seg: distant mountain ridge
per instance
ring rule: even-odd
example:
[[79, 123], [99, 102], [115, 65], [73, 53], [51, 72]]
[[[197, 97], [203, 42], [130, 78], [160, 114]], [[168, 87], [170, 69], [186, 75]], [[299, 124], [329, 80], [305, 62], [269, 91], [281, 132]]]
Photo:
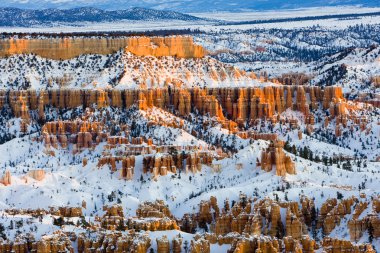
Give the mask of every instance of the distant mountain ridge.
[[171, 20], [192, 21], [201, 20], [200, 18], [186, 14], [173, 11], [165, 11], [136, 7], [125, 10], [108, 11], [90, 7], [80, 7], [82, 8], [66, 9], [55, 9], [33, 10], [14, 8], [0, 8], [0, 26], [8, 26], [13, 27], [17, 26], [26, 27], [42, 25], [47, 26], [60, 23], [96, 22], [109, 22], [125, 20]]
[[52, 0], [1, 0], [0, 7], [13, 7], [31, 9], [36, 9], [57, 8], [66, 9], [80, 7], [93, 7], [108, 10], [119, 10], [128, 9], [134, 7], [139, 7], [160, 10], [171, 10], [183, 13], [209, 12], [216, 11], [231, 11], [254, 10], [275, 10], [316, 7], [358, 5], [368, 7], [380, 7], [380, 1], [376, 0], [310, 0], [306, 1], [302, 0], [289, 0], [285, 1], [281, 0], [222, 0], [173, 0], [169, 1], [165, 0], [82, 0], [66, 0], [62, 1]]

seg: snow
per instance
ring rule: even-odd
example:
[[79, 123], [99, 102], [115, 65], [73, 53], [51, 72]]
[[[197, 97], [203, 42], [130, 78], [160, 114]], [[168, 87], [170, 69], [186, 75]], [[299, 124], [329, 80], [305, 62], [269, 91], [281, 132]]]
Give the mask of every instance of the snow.
[[203, 18], [207, 18], [211, 19], [229, 21], [237, 21], [260, 20], [266, 20], [276, 18], [282, 18], [305, 17], [315, 16], [332, 15], [342, 14], [363, 13], [367, 13], [376, 12], [380, 11], [380, 8], [376, 8], [345, 6], [341, 6], [339, 7], [325, 7], [307, 8], [303, 8], [287, 10], [278, 10], [256, 11], [234, 12], [217, 12], [189, 13], [191, 15]]
[[[166, 176], [159, 177], [157, 181], [152, 180], [149, 175], [142, 174], [142, 156], [136, 156], [136, 162], [135, 175], [133, 181], [119, 180], [118, 172], [112, 173], [107, 165], [98, 169], [96, 157], [102, 152], [103, 145], [97, 146], [93, 152], [85, 151], [75, 156], [68, 150], [56, 150], [56, 155], [52, 157], [45, 154], [43, 145], [30, 141], [30, 135], [13, 139], [0, 146], [0, 167], [10, 169], [12, 176], [12, 186], [0, 186], [0, 205], [2, 209], [9, 208], [47, 208], [51, 206], [80, 206], [83, 200], [87, 202], [87, 207], [84, 211], [85, 216], [89, 217], [96, 214], [101, 215], [100, 207], [108, 203], [106, 196], [114, 191], [123, 204], [124, 211], [127, 216], [134, 216], [139, 203], [160, 199], [164, 199], [176, 217], [181, 217], [186, 213], [196, 211], [201, 200], [207, 200], [212, 196], [216, 196], [222, 209], [223, 199], [238, 200], [240, 193], [261, 198], [269, 197], [274, 198], [276, 194], [281, 199], [285, 199], [285, 192], [289, 200], [297, 201], [303, 196], [313, 196], [318, 207], [328, 198], [336, 197], [337, 191], [341, 192], [345, 197], [355, 196], [359, 197], [358, 185], [366, 180], [366, 189], [360, 191], [370, 196], [380, 194], [377, 183], [380, 178], [380, 170], [378, 164], [374, 162], [368, 162], [367, 167], [356, 171], [348, 171], [338, 168], [334, 165], [327, 166], [291, 155], [292, 159], [296, 161], [296, 175], [288, 175], [284, 178], [275, 176], [274, 171], [267, 173], [256, 167], [256, 160], [261, 150], [267, 147], [268, 141], [254, 141], [251, 145], [247, 140], [237, 139], [236, 147], [244, 146], [232, 157], [218, 161], [222, 166], [222, 170], [218, 173], [212, 172], [211, 168], [204, 166], [199, 174], [174, 174], [170, 173]], [[316, 153], [326, 150], [347, 155], [353, 154], [350, 149], [337, 147], [308, 137], [302, 140], [296, 140], [296, 135], [294, 131], [291, 137], [297, 146], [308, 146]], [[196, 140], [185, 131], [172, 132], [175, 137], [173, 142], [184, 146], [193, 140], [202, 145], [208, 145], [202, 141]], [[44, 169], [47, 173], [46, 178], [40, 182], [24, 177], [27, 170], [37, 168]], [[283, 186], [286, 181], [291, 187], [284, 192], [276, 190]], [[159, 115], [163, 113], [160, 109], [156, 109], [146, 114], [153, 115]], [[169, 134], [161, 130], [152, 132], [156, 136]], [[88, 158], [88, 164], [83, 167], [82, 162], [83, 157]], [[210, 130], [216, 134], [222, 134], [218, 128], [214, 128]], [[236, 164], [242, 164], [242, 170], [236, 170]], [[45, 229], [41, 228], [41, 233], [54, 228], [49, 227]], [[196, 197], [190, 198], [191, 194], [195, 193]], [[138, 180], [143, 176], [144, 182]]]
[[307, 17], [340, 14], [357, 14], [378, 12], [380, 8], [372, 8], [356, 6], [345, 6], [341, 7], [330, 7], [308, 8], [286, 10], [264, 11], [216, 12], [192, 13], [190, 15], [206, 19], [197, 21], [167, 20], [157, 20], [137, 21], [129, 20], [109, 22], [78, 22], [70, 24], [57, 24], [53, 26], [17, 27], [0, 27], [0, 32], [33, 33], [39, 32], [52, 33], [87, 32], [95, 32], [104, 31], [108, 32], [115, 31], [139, 31], [156, 30], [179, 29], [199, 29], [205, 31], [218, 31], [227, 29], [232, 30], [244, 30], [256, 28], [261, 28], [268, 29], [275, 28], [292, 29], [305, 27], [320, 26], [332, 29], [340, 29], [357, 24], [379, 24], [379, 20], [378, 16], [365, 16], [352, 19], [348, 22], [344, 19], [335, 18], [322, 20], [315, 20], [305, 21], [269, 23], [264, 24], [234, 25], [220, 25], [220, 21], [239, 22], [245, 21], [275, 19], [301, 17]]
[[[152, 174], [142, 174], [143, 155], [136, 156], [135, 176], [131, 182], [119, 178], [120, 168], [114, 173], [107, 164], [98, 168], [98, 159], [104, 150], [105, 143], [101, 143], [93, 150], [86, 150], [78, 154], [73, 155], [71, 144], [67, 150], [55, 149], [55, 156], [47, 155], [43, 144], [37, 141], [38, 134], [36, 126], [29, 126], [29, 134], [23, 136], [20, 132], [21, 119], [5, 118], [4, 133], [14, 133], [10, 140], [0, 145], [0, 167], [3, 172], [9, 170], [12, 176], [12, 185], [6, 186], [0, 185], [0, 221], [6, 227], [10, 226], [10, 220], [32, 222], [20, 229], [24, 232], [32, 232], [38, 238], [57, 230], [52, 224], [52, 215], [45, 216], [41, 222], [26, 215], [8, 216], [3, 210], [10, 208], [45, 208], [63, 206], [81, 206], [83, 200], [87, 203], [87, 208], [83, 210], [86, 220], [94, 220], [94, 216], [105, 214], [101, 206], [121, 203], [125, 216], [135, 216], [137, 207], [145, 201], [164, 200], [176, 218], [181, 219], [185, 213], [197, 213], [200, 201], [216, 196], [220, 209], [224, 200], [237, 201], [241, 193], [251, 197], [298, 201], [305, 196], [312, 197], [318, 207], [329, 198], [336, 198], [339, 191], [346, 199], [354, 195], [360, 200], [370, 202], [370, 198], [379, 194], [380, 166], [376, 159], [380, 155], [379, 136], [380, 130], [379, 109], [370, 107], [365, 110], [352, 111], [353, 116], [365, 116], [369, 119], [366, 127], [371, 131], [363, 131], [349, 120], [340, 138], [335, 136], [336, 119], [332, 119], [325, 128], [323, 120], [318, 120], [314, 126], [317, 131], [306, 135], [305, 117], [299, 112], [288, 110], [278, 116], [288, 119], [297, 119], [299, 127], [293, 130], [287, 125], [271, 124], [263, 121], [249, 129], [264, 133], [277, 133], [280, 139], [299, 148], [308, 148], [315, 157], [343, 157], [351, 159], [352, 170], [344, 170], [342, 164], [330, 164], [308, 160], [286, 152], [296, 164], [296, 174], [277, 177], [274, 171], [264, 172], [255, 163], [270, 142], [261, 140], [251, 141], [235, 136], [208, 117], [191, 115], [191, 119], [178, 117], [168, 111], [154, 107], [145, 111], [133, 109], [131, 114], [115, 109], [107, 108], [103, 113], [112, 115], [115, 120], [123, 119], [129, 124], [134, 120], [143, 127], [151, 121], [158, 122], [156, 126], [149, 129], [142, 128], [142, 136], [152, 138], [155, 144], [184, 146], [195, 145], [209, 151], [216, 139], [221, 140], [227, 150], [238, 150], [227, 157], [212, 163], [221, 165], [221, 172], [214, 172], [211, 167], [203, 165], [201, 172], [195, 174], [182, 172], [152, 179]], [[58, 78], [70, 76], [65, 83], [66, 88], [83, 88], [87, 89], [113, 87], [119, 89], [137, 89], [145, 80], [148, 87], [165, 87], [164, 80], [170, 76], [183, 81], [183, 87], [256, 87], [274, 84], [244, 77], [236, 80], [230, 76], [225, 80], [213, 80], [208, 72], [209, 69], [229, 69], [237, 66], [247, 70], [268, 71], [272, 78], [291, 72], [302, 72], [310, 75], [310, 84], [320, 85], [329, 69], [343, 64], [347, 64], [347, 73], [335, 83], [343, 87], [346, 94], [357, 95], [362, 92], [379, 96], [379, 89], [367, 83], [370, 76], [380, 75], [379, 46], [369, 50], [368, 45], [373, 41], [357, 38], [355, 33], [345, 36], [332, 36], [336, 32], [345, 33], [342, 29], [354, 24], [379, 24], [378, 17], [363, 17], [353, 20], [330, 20], [231, 26], [215, 26], [215, 21], [192, 24], [191, 28], [200, 27], [210, 33], [196, 35], [196, 41], [204, 46], [213, 53], [219, 50], [227, 52], [224, 60], [234, 62], [234, 55], [257, 54], [257, 46], [266, 47], [268, 60], [239, 60], [232, 65], [218, 61], [219, 54], [196, 60], [190, 59], [139, 57], [121, 51], [109, 56], [89, 55], [61, 62], [30, 55], [14, 56], [0, 59], [0, 87], [6, 89], [19, 89], [27, 79], [31, 89], [45, 89], [49, 79], [54, 89], [60, 87]], [[288, 50], [292, 47], [320, 50], [324, 48], [324, 42], [307, 40], [308, 34], [302, 32], [313, 30], [309, 27], [305, 30], [291, 30], [315, 25], [321, 25], [309, 36], [315, 38], [328, 36], [332, 47], [353, 46], [359, 47], [347, 53], [341, 51], [311, 62], [290, 60], [283, 56], [270, 54], [277, 50]], [[254, 18], [309, 16], [322, 11], [327, 14], [334, 13], [368, 12], [373, 9], [354, 9], [350, 8], [332, 8], [262, 13], [228, 13], [198, 14], [209, 17], [234, 21], [242, 21]], [[189, 27], [187, 22], [167, 23], [154, 22], [142, 23], [84, 24], [84, 27], [32, 28], [26, 30], [54, 32], [61, 31], [136, 30]], [[156, 249], [156, 239], [165, 235], [170, 239], [179, 234], [189, 242], [195, 235], [172, 230], [148, 232], [152, 242], [152, 248]], [[331, 233], [332, 237], [348, 239], [347, 223], [353, 216], [348, 214]], [[32, 169], [42, 169], [46, 171], [46, 178], [39, 182], [25, 175]], [[191, 134], [203, 121], [212, 121], [201, 138]], [[226, 252], [230, 245], [216, 245], [211, 245], [211, 252]], [[325, 119], [326, 111], [319, 108], [315, 113], [316, 118]], [[368, 205], [359, 218], [372, 214], [372, 205]], [[6, 233], [11, 239], [16, 235], [17, 229], [7, 229]], [[49, 115], [53, 120], [59, 117], [57, 111], [51, 110]], [[64, 226], [64, 231], [82, 231], [72, 226]], [[270, 35], [268, 28], [279, 28], [284, 29]], [[286, 209], [281, 208], [281, 219], [285, 224]], [[62, 117], [71, 118], [74, 110], [68, 110]], [[267, 30], [251, 32], [244, 30], [254, 28], [264, 28]], [[367, 232], [359, 242], [368, 242], [369, 238]], [[106, 197], [112, 193], [117, 196], [112, 202]], [[372, 244], [380, 249], [380, 240], [376, 239]], [[143, 79], [143, 74], [151, 73], [153, 78]], [[116, 76], [121, 78], [119, 83], [111, 83]], [[88, 159], [87, 165], [83, 166], [83, 157]], [[303, 134], [302, 140], [297, 137], [300, 130]], [[25, 31], [25, 28], [15, 28], [14, 31]], [[191, 77], [185, 78], [187, 72], [193, 73]], [[184, 127], [177, 127], [181, 121]], [[243, 166], [237, 171], [237, 165]], [[105, 64], [111, 59], [111, 64]], [[100, 116], [99, 110], [95, 115]]]

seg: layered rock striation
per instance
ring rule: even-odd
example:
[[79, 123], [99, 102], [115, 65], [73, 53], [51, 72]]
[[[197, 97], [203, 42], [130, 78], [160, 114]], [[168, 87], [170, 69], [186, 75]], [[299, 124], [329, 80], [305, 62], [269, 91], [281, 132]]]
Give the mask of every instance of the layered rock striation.
[[358, 109], [353, 106], [349, 106], [343, 96], [341, 87], [327, 87], [323, 89], [319, 87], [297, 86], [270, 86], [250, 88], [194, 88], [184, 89], [171, 87], [150, 89], [112, 89], [98, 90], [76, 89], [72, 90], [66, 89], [54, 89], [37, 91], [33, 90], [21, 91], [0, 91], [0, 108], [9, 105], [12, 109], [15, 116], [26, 120], [30, 119], [29, 110], [37, 110], [40, 119], [45, 119], [45, 110], [47, 106], [63, 109], [71, 109], [79, 107], [90, 107], [103, 108], [110, 106], [121, 108], [128, 108], [135, 105], [142, 111], [152, 107], [156, 107], [165, 109], [174, 108], [180, 116], [185, 116], [192, 112], [196, 112], [216, 118], [222, 123], [227, 120], [231, 120], [241, 125], [246, 122], [252, 123], [259, 119], [277, 120], [277, 116], [288, 109], [300, 111], [305, 115], [305, 123], [312, 125], [315, 121], [312, 112], [319, 108], [328, 110], [331, 118], [339, 118], [338, 123], [344, 125], [350, 112]]
[[19, 39], [13, 38], [0, 40], [0, 57], [5, 57], [16, 54], [35, 54], [45, 58], [60, 60], [70, 59], [83, 54], [101, 54], [105, 55], [113, 53], [121, 49], [126, 48], [125, 50], [139, 56], [153, 56], [157, 57], [166, 56], [173, 56], [181, 58], [200, 58], [205, 56], [206, 52], [203, 47], [194, 44], [192, 37], [182, 36], [173, 36], [171, 37], [136, 37], [114, 38], [59, 38], [41, 39]]

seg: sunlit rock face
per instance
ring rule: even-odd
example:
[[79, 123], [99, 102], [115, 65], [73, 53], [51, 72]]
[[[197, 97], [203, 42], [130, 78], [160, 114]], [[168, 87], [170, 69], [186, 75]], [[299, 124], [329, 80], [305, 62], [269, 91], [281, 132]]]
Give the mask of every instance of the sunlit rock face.
[[7, 170], [4, 174], [2, 178], [0, 179], [0, 183], [4, 185], [5, 186], [11, 185], [11, 175], [10, 171]]
[[[223, 120], [230, 118], [238, 122], [242, 122], [248, 119], [253, 120], [264, 118], [270, 118], [288, 109], [298, 110], [308, 117], [309, 124], [312, 124], [313, 119], [309, 114], [321, 105], [325, 110], [329, 109], [331, 117], [346, 115], [348, 111], [355, 111], [354, 107], [350, 108], [343, 96], [341, 87], [329, 87], [323, 88], [311, 86], [271, 86], [248, 88], [186, 88], [182, 89], [178, 88], [134, 89], [127, 89], [123, 90], [115, 89], [80, 90], [76, 89], [55, 89], [39, 91], [32, 90], [22, 91], [12, 91], [8, 93], [4, 90], [0, 90], [0, 109], [8, 102], [13, 110], [16, 117], [27, 118], [27, 110], [43, 109], [45, 105], [61, 108], [74, 108], [80, 106], [90, 106], [96, 103], [98, 108], [103, 108], [110, 105], [116, 107], [129, 107], [135, 104], [142, 110], [155, 106], [161, 108], [173, 105], [180, 115], [188, 115], [194, 107], [202, 113]], [[307, 101], [306, 96], [311, 97]]]
[[[0, 109], [9, 106], [16, 117], [21, 119], [21, 131], [26, 133], [31, 121], [31, 116], [35, 110], [40, 120], [45, 121], [45, 110], [50, 106], [61, 109], [73, 109], [80, 106], [87, 107], [105, 108], [109, 106], [120, 108], [128, 108], [135, 105], [141, 110], [145, 110], [155, 107], [164, 109], [173, 108], [181, 116], [197, 113], [208, 116], [217, 121], [225, 128], [233, 132], [237, 132], [238, 127], [242, 127], [246, 124], [255, 125], [262, 119], [269, 120], [273, 123], [280, 121], [284, 124], [288, 122], [293, 129], [298, 128], [298, 121], [292, 118], [287, 120], [279, 116], [287, 110], [295, 110], [300, 112], [304, 115], [308, 133], [312, 133], [315, 122], [315, 112], [320, 109], [324, 109], [330, 115], [325, 120], [324, 128], [335, 118], [335, 124], [336, 136], [341, 136], [350, 119], [364, 131], [367, 121], [366, 117], [356, 116], [356, 111], [361, 110], [356, 103], [351, 103], [344, 98], [341, 87], [327, 87], [323, 88], [312, 86], [294, 86], [274, 85], [261, 87], [209, 88], [181, 88], [169, 86], [164, 88], [146, 89], [63, 89], [37, 90], [12, 90], [8, 92], [0, 89]], [[92, 146], [88, 131], [81, 131], [78, 141], [78, 151]], [[49, 136], [51, 140], [45, 139], [45, 144], [50, 144], [54, 147], [59, 142], [64, 148], [67, 144], [67, 137]], [[257, 139], [276, 140], [275, 136], [262, 136]], [[248, 138], [249, 133], [239, 133], [240, 137]], [[299, 133], [299, 139], [302, 139], [302, 133]], [[250, 136], [256, 140], [258, 136]], [[106, 138], [105, 135], [98, 138]]]
[[151, 38], [147, 37], [137, 37], [129, 38], [127, 44], [126, 51], [130, 52], [138, 56], [147, 56], [149, 55], [157, 57], [168, 56], [175, 56], [181, 58], [201, 58], [205, 56], [206, 52], [202, 46], [196, 45], [193, 43], [193, 39], [190, 37], [184, 37], [178, 36], [176, 37], [155, 37]]
[[124, 234], [114, 232], [110, 233], [101, 232], [96, 235], [96, 237], [88, 237], [86, 233], [79, 234], [78, 239], [78, 252], [82, 253], [83, 252], [102, 251], [100, 250], [106, 249], [106, 252], [130, 252], [143, 253], [147, 252], [151, 244], [151, 240], [147, 234], [139, 233], [134, 232], [136, 231], [129, 231], [128, 233]]
[[45, 58], [53, 59], [57, 60], [62, 59], [68, 59], [73, 58], [82, 54], [109, 54], [117, 51], [127, 45], [127, 38], [110, 39], [80, 38], [76, 39], [72, 38], [63, 38], [61, 39], [6, 39], [0, 41], [0, 56], [3, 57], [16, 54], [35, 54]]
[[283, 150], [284, 143], [281, 141], [274, 141], [276, 142], [271, 142], [268, 148], [263, 153], [262, 151], [261, 162], [261, 168], [266, 171], [271, 171], [274, 166], [276, 170], [276, 175], [280, 176], [284, 176], [288, 173], [289, 174], [296, 174], [295, 168], [295, 164], [294, 163], [289, 156], [286, 155]]
[[34, 179], [38, 181], [42, 181], [45, 177], [45, 173], [46, 174], [44, 170], [40, 169], [35, 169], [37, 170], [31, 170], [26, 174], [29, 176]]
[[82, 38], [26, 39], [6, 39], [0, 40], [0, 57], [5, 57], [17, 54], [35, 54], [45, 58], [57, 60], [62, 59], [70, 59], [83, 54], [100, 54], [105, 55], [113, 53], [123, 48], [127, 51], [139, 56], [153, 56], [157, 57], [166, 56], [175, 56], [181, 58], [199, 58], [204, 57], [206, 53], [203, 47], [194, 44], [191, 37], [178, 36], [174, 37], [142, 37], [108, 38]]

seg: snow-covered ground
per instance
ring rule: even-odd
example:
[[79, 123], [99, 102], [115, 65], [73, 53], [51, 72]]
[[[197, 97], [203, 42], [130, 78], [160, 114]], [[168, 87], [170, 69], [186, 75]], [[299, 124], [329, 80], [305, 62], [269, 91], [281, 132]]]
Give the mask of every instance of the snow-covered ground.
[[217, 20], [230, 21], [238, 21], [261, 20], [266, 20], [276, 18], [282, 18], [305, 17], [316, 16], [344, 14], [363, 13], [369, 13], [376, 12], [380, 11], [380, 8], [375, 8], [352, 6], [341, 6], [339, 7], [326, 7], [306, 8], [282, 10], [253, 11], [239, 12], [213, 12], [193, 13], [189, 13], [192, 15], [197, 17], [213, 19]]
[[202, 18], [209, 20], [191, 21], [171, 20], [145, 21], [135, 21], [131, 20], [110, 22], [79, 22], [70, 24], [58, 23], [54, 26], [16, 27], [0, 27], [0, 32], [33, 33], [37, 32], [58, 33], [78, 32], [113, 31], [139, 31], [177, 29], [199, 29], [205, 31], [220, 31], [225, 29], [236, 30], [244, 30], [258, 28], [270, 29], [274, 28], [293, 29], [297, 28], [318, 26], [327, 27], [330, 29], [339, 29], [358, 24], [379, 24], [379, 16], [366, 16], [354, 18], [349, 20], [336, 18], [321, 20], [298, 21], [290, 22], [278, 22], [262, 24], [236, 25], [220, 25], [220, 21], [236, 22], [240, 22], [257, 20], [280, 19], [289, 18], [348, 14], [358, 14], [379, 12], [380, 8], [356, 7], [349, 6], [345, 7], [330, 7], [310, 8], [286, 10], [249, 12], [216, 12], [194, 13], [190, 14]]
[[[359, 193], [365, 193], [368, 198], [380, 194], [378, 183], [380, 179], [380, 168], [378, 163], [365, 160], [366, 165], [353, 165], [353, 171], [345, 170], [334, 165], [324, 165], [289, 154], [296, 163], [297, 175], [288, 175], [284, 178], [276, 176], [274, 171], [266, 172], [256, 167], [256, 161], [260, 156], [262, 150], [267, 147], [268, 142], [260, 140], [251, 143], [238, 137], [234, 144], [239, 151], [231, 157], [218, 161], [222, 168], [221, 172], [214, 172], [209, 166], [203, 166], [201, 172], [196, 174], [182, 172], [159, 177], [157, 181], [153, 180], [151, 174], [142, 174], [142, 156], [136, 156], [135, 176], [131, 182], [119, 178], [119, 171], [113, 173], [108, 166], [97, 167], [98, 157], [102, 152], [105, 144], [100, 144], [92, 151], [86, 150], [79, 154], [72, 154], [70, 146], [68, 150], [57, 149], [54, 156], [46, 155], [43, 144], [32, 140], [33, 136], [26, 135], [0, 145], [0, 167], [12, 173], [12, 184], [8, 186], [0, 186], [0, 209], [17, 208], [47, 208], [51, 206], [80, 206], [83, 200], [88, 204], [83, 214], [87, 217], [103, 214], [101, 206], [116, 203], [116, 199], [110, 202], [107, 196], [114, 192], [122, 205], [126, 216], [134, 216], [138, 205], [144, 201], [153, 201], [157, 199], [163, 199], [177, 218], [181, 218], [186, 213], [198, 211], [198, 206], [201, 200], [207, 200], [212, 196], [217, 197], [221, 209], [225, 199], [237, 201], [241, 193], [260, 198], [274, 198], [278, 196], [281, 200], [298, 201], [303, 195], [312, 197], [318, 207], [327, 199], [336, 197], [338, 190], [346, 198], [353, 196], [359, 197]], [[282, 137], [298, 147], [309, 146], [315, 155], [325, 155], [340, 154], [353, 157], [355, 144], [347, 148], [339, 147], [307, 136], [298, 141], [297, 129]], [[145, 134], [168, 144], [184, 145], [197, 143], [207, 147], [205, 142], [196, 138], [184, 130], [157, 127], [153, 132]], [[169, 120], [176, 118], [158, 108], [146, 113], [142, 111], [140, 117], [151, 119], [157, 116], [163, 116]], [[44, 181], [37, 181], [27, 176], [26, 172], [33, 169], [44, 169], [47, 173]], [[210, 131], [218, 135], [225, 134], [224, 129], [215, 128]], [[55, 228], [47, 226], [46, 229], [41, 226], [41, 233]], [[87, 166], [83, 166], [82, 161], [85, 156], [88, 160]], [[378, 125], [373, 129], [378, 136], [380, 129]], [[365, 184], [365, 189], [359, 190], [357, 186]], [[237, 171], [236, 164], [242, 164], [242, 168]], [[286, 185], [286, 191], [278, 190]], [[371, 152], [379, 154], [378, 148]], [[348, 237], [344, 234], [340, 234], [343, 238]], [[184, 122], [190, 126], [191, 122]]]

